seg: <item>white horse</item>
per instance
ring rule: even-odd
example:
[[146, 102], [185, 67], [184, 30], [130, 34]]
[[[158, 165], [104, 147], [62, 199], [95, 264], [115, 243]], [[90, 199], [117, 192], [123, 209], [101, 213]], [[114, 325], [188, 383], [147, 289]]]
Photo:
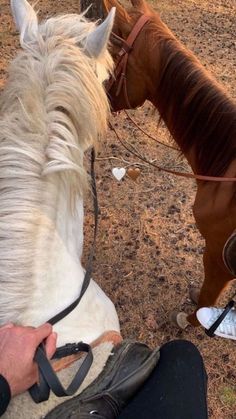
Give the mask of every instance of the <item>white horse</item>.
[[[11, 0], [12, 12], [19, 32], [22, 50], [11, 64], [8, 81], [0, 99], [0, 314], [0, 324], [11, 322], [23, 325], [38, 326], [71, 304], [79, 296], [84, 277], [84, 270], [81, 264], [83, 241], [83, 195], [87, 185], [87, 174], [83, 166], [84, 151], [94, 145], [105, 130], [109, 108], [107, 99], [102, 83], [108, 76], [112, 68], [112, 61], [107, 49], [107, 45], [114, 18], [114, 8], [102, 25], [89, 22], [81, 15], [68, 15], [52, 18], [39, 25], [36, 14], [27, 0]], [[91, 343], [106, 331], [113, 330], [119, 332], [119, 322], [114, 305], [96, 283], [92, 280], [79, 305], [65, 318], [55, 325], [54, 329], [58, 334], [58, 347], [67, 343], [82, 341]]]

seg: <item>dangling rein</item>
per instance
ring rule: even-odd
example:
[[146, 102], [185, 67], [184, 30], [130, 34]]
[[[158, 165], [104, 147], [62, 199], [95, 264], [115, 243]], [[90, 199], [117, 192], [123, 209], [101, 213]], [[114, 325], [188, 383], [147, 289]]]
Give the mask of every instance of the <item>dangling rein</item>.
[[[113, 130], [117, 138], [124, 148], [132, 154], [141, 160], [159, 170], [159, 171], [163, 171], [167, 173], [182, 177], [194, 179], [203, 181], [222, 182], [236, 182], [236, 177], [228, 177], [208, 176], [190, 173], [171, 170], [158, 165], [139, 154], [136, 149], [134, 150], [126, 145], [125, 143], [120, 137], [115, 127], [109, 121], [109, 126], [111, 130]], [[166, 146], [164, 143], [162, 145]]]
[[[93, 356], [91, 346], [82, 342], [77, 343], [67, 344], [57, 349], [53, 357], [54, 358], [60, 358], [83, 352], [88, 352], [82, 364], [73, 379], [70, 385], [65, 389], [55, 373], [51, 364], [46, 355], [45, 349], [43, 344], [40, 344], [36, 351], [34, 361], [38, 364], [39, 372], [39, 383], [32, 386], [29, 390], [31, 396], [35, 403], [39, 403], [48, 400], [51, 389], [55, 395], [59, 397], [71, 396], [75, 394], [85, 378], [93, 362]], [[94, 211], [94, 236], [92, 246], [89, 257], [87, 267], [79, 297], [71, 304], [66, 308], [50, 319], [47, 322], [53, 325], [60, 321], [70, 313], [77, 307], [88, 287], [90, 282], [92, 271], [92, 266], [95, 250], [95, 244], [97, 232], [99, 210], [98, 205], [96, 186], [94, 167], [95, 159], [95, 152], [92, 148], [91, 155], [91, 174]]]

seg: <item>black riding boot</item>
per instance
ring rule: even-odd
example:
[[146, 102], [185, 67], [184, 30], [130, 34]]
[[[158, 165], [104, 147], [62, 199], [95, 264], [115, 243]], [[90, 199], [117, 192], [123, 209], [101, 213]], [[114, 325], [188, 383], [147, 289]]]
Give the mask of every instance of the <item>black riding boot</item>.
[[114, 349], [112, 354], [109, 358], [103, 371], [93, 383], [79, 395], [59, 405], [48, 414], [44, 419], [108, 419], [114, 419], [118, 417], [122, 409], [144, 383], [155, 367], [159, 358], [159, 349], [153, 351], [147, 346], [143, 344], [134, 342], [125, 341]]

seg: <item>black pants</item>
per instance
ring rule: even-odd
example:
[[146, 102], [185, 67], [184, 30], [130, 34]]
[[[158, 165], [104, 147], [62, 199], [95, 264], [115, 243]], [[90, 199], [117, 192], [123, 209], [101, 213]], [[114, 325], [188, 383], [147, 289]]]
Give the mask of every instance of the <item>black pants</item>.
[[202, 358], [196, 347], [190, 342], [182, 340], [168, 342], [160, 349], [160, 359], [154, 371], [140, 391], [135, 396], [122, 412], [118, 419], [205, 419], [208, 417], [206, 396], [207, 390], [207, 377]]

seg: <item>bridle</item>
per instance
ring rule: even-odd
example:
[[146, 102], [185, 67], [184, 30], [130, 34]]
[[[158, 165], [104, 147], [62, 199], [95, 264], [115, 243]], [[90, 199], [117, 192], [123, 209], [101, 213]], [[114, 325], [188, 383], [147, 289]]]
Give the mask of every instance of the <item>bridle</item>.
[[126, 40], [120, 37], [113, 32], [112, 33], [111, 37], [118, 41], [122, 43], [122, 46], [118, 54], [118, 58], [114, 72], [114, 74], [108, 81], [106, 85], [106, 89], [108, 96], [111, 89], [115, 85], [117, 85], [116, 96], [119, 96], [123, 88], [123, 92], [127, 107], [132, 108], [129, 101], [127, 90], [126, 78], [126, 74], [128, 59], [133, 47], [135, 41], [145, 25], [150, 19], [147, 15], [142, 15], [138, 20], [131, 31]]

